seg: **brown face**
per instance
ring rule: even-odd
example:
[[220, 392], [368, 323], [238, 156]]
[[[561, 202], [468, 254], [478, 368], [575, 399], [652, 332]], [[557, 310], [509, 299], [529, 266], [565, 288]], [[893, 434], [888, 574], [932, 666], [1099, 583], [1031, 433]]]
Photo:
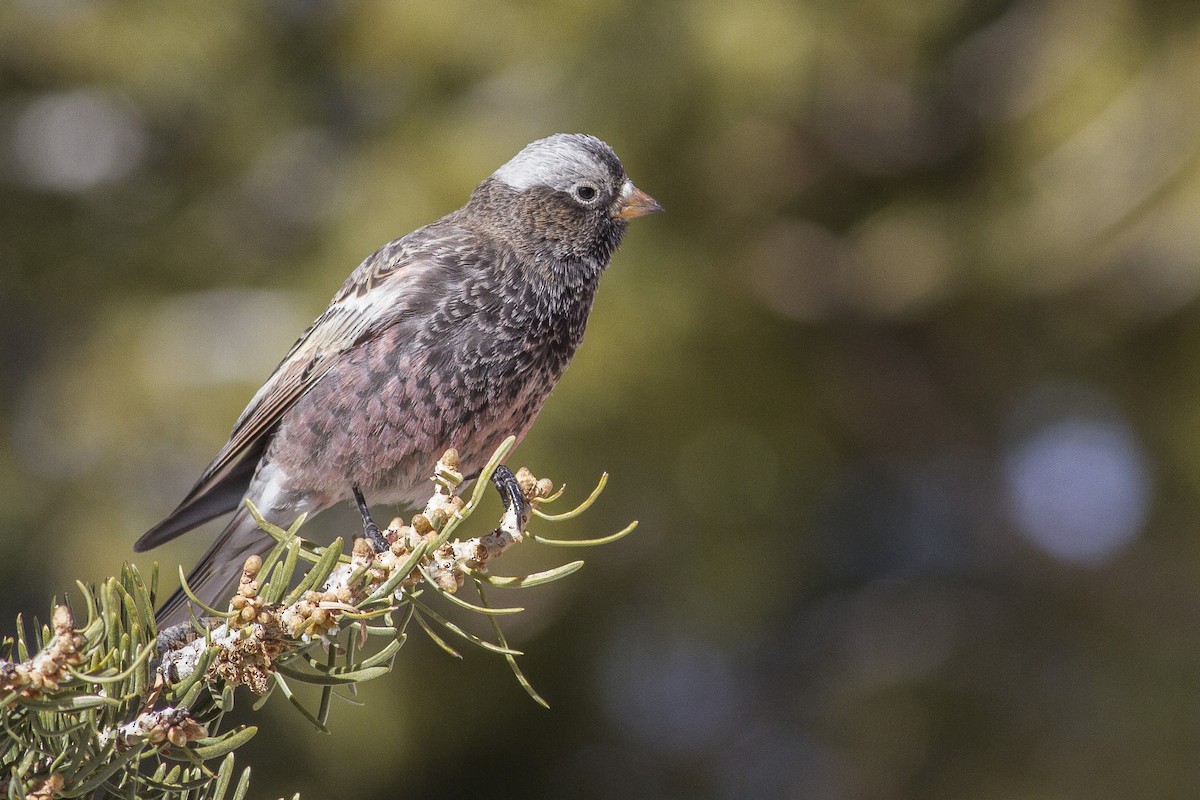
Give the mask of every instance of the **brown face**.
[[559, 134], [530, 144], [485, 182], [488, 211], [497, 227], [504, 229], [513, 247], [522, 252], [559, 261], [588, 261], [601, 270], [620, 242], [628, 220], [662, 210], [660, 205], [630, 182], [619, 160], [608, 146], [596, 138], [579, 134]]

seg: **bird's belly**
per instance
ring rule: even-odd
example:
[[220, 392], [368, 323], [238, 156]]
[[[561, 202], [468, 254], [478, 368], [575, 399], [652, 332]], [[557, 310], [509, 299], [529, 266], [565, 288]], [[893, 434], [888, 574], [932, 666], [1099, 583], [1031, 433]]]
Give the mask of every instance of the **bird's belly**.
[[[421, 446], [411, 447], [408, 441], [395, 438], [384, 442], [377, 459], [363, 463], [361, 470], [353, 468], [356, 457], [352, 453], [346, 463], [351, 465], [351, 482], [361, 487], [371, 502], [407, 506], [423, 503], [432, 491], [431, 477], [437, 462], [446, 449], [453, 447], [460, 453], [460, 472], [469, 477], [478, 472], [507, 437], [514, 436], [520, 441], [530, 428], [548, 393], [528, 389], [520, 394], [516, 403], [502, 407], [487, 405], [477, 409], [464, 425], [439, 432], [431, 430], [420, 438]], [[355, 450], [355, 443], [347, 443], [351, 450]], [[389, 439], [386, 433], [379, 440]]]
[[350, 499], [353, 485], [362, 489], [371, 502], [408, 505], [422, 501], [431, 490], [429, 478], [440, 455], [451, 446], [459, 451], [462, 472], [467, 475], [478, 471], [507, 436], [524, 437], [558, 376], [540, 370], [503, 374], [456, 372], [452, 365], [436, 371], [424, 360], [405, 355], [389, 363], [374, 357], [373, 348], [364, 348], [325, 375], [284, 415], [267, 457], [287, 476], [291, 490], [322, 495], [332, 503]]

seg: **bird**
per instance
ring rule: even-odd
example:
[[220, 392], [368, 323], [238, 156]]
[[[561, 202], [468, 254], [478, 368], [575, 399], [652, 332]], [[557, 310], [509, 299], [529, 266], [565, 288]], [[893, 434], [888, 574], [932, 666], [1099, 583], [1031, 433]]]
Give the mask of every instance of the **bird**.
[[[582, 340], [599, 280], [623, 239], [629, 220], [661, 211], [663, 206], [633, 184], [611, 146], [591, 135], [559, 133], [530, 143], [478, 185], [462, 207], [381, 247], [355, 268], [326, 309], [303, 333], [236, 420], [229, 439], [176, 508], [135, 542], [134, 551], [144, 552], [226, 513], [234, 514], [186, 579], [191, 592], [210, 606], [222, 607], [235, 592], [247, 556], [265, 554], [275, 542], [257, 526], [245, 501], [251, 501], [266, 520], [286, 528], [302, 514], [310, 516], [358, 496], [366, 520], [365, 502], [407, 507], [426, 496], [432, 467], [444, 450], [457, 449], [463, 475], [477, 473], [507, 436], [524, 437]], [[180, 589], [155, 614], [160, 628], [188, 622], [191, 603]]]

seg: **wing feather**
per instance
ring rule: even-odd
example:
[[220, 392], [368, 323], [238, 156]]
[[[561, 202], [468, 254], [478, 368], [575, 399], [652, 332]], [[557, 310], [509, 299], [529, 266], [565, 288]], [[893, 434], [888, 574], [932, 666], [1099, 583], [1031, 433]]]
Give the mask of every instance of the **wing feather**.
[[235, 424], [230, 439], [201, 478], [201, 483], [216, 476], [255, 441], [274, 428], [283, 413], [333, 366], [342, 353], [376, 335], [403, 314], [415, 298], [413, 287], [425, 273], [438, 266], [440, 246], [456, 228], [431, 237], [427, 228], [384, 246], [369, 257], [354, 271], [333, 299], [330, 305], [301, 336], [268, 380], [252, 399]]
[[[339, 355], [371, 338], [405, 314], [424, 294], [417, 289], [424, 274], [444, 268], [452, 259], [445, 258], [460, 250], [466, 231], [450, 225], [436, 223], [382, 247], [361, 263], [334, 297], [330, 305], [301, 336], [242, 412], [225, 444], [174, 512], [137, 542], [134, 549], [143, 550], [160, 544], [231, 508], [213, 512], [208, 509], [215, 504], [209, 495], [236, 496], [239, 501], [254, 474], [244, 462], [252, 458], [255, 465], [265, 448], [266, 440], [284, 413], [336, 363]], [[242, 491], [234, 493], [232, 483], [240, 485]], [[205, 506], [205, 513], [197, 513], [197, 506]]]

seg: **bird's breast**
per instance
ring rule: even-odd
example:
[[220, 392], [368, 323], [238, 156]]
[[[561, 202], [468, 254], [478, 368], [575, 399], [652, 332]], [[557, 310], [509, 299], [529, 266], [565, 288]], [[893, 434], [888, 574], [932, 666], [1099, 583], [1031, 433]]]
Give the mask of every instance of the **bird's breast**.
[[445, 303], [439, 315], [404, 320], [342, 354], [336, 364], [284, 414], [268, 455], [286, 473], [296, 489], [344, 499], [349, 498], [352, 486], [360, 486], [373, 501], [410, 501], [427, 488], [429, 474], [441, 453], [450, 446], [458, 449], [465, 474], [478, 470], [507, 436], [523, 437], [569, 362], [584, 333], [591, 296], [549, 301], [535, 292], [472, 310]]

